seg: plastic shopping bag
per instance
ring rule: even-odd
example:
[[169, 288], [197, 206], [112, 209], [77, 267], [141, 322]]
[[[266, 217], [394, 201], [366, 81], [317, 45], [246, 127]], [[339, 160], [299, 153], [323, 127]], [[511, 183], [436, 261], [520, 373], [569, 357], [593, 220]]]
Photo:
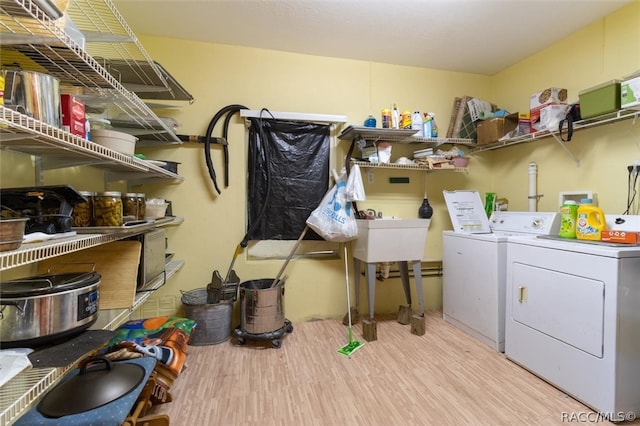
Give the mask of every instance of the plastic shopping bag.
[[337, 181], [333, 188], [325, 194], [320, 204], [310, 215], [306, 221], [307, 225], [326, 240], [334, 242], [345, 242], [356, 238], [358, 233], [357, 224], [354, 214], [351, 201], [348, 201], [346, 197], [346, 187], [347, 185], [344, 173]]
[[358, 164], [352, 166], [349, 176], [347, 180], [346, 189], [346, 197], [348, 201], [363, 201], [367, 199], [365, 194], [364, 187], [360, 170]]

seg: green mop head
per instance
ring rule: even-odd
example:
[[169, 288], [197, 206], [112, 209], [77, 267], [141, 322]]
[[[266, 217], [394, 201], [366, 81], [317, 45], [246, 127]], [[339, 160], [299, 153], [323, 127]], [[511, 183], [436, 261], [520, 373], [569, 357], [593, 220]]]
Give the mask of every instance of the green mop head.
[[364, 346], [364, 342], [357, 341], [353, 340], [352, 331], [351, 327], [349, 330], [349, 343], [337, 350], [338, 353], [346, 356], [350, 356], [357, 350]]

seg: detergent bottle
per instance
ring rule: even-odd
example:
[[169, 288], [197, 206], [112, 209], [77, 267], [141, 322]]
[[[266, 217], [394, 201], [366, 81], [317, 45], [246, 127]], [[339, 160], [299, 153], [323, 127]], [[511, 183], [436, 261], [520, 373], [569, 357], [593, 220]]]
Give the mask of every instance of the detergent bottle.
[[577, 211], [576, 234], [576, 239], [601, 241], [601, 231], [606, 229], [606, 220], [603, 211], [598, 207], [593, 204], [591, 199], [582, 199]]
[[559, 236], [565, 238], [576, 238], [576, 227], [578, 206], [575, 200], [565, 200], [561, 207], [559, 211], [561, 216], [561, 220], [559, 232]]

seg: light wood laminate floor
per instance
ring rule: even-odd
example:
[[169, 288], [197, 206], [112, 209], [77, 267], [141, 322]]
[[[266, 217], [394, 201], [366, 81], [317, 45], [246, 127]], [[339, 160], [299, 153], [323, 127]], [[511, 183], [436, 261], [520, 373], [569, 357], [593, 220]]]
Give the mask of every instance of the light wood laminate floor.
[[[410, 326], [398, 323], [393, 315], [376, 315], [378, 340], [366, 344], [349, 358], [337, 354], [336, 350], [348, 342], [347, 327], [339, 320], [322, 320], [296, 324], [292, 333], [284, 336], [281, 349], [273, 349], [269, 342], [250, 340], [243, 346], [237, 346], [234, 338], [217, 345], [189, 347], [186, 368], [172, 387], [173, 402], [153, 407], [153, 413], [168, 413], [173, 426], [211, 425], [322, 425], [552, 425], [596, 423], [597, 417], [590, 409], [510, 361], [505, 357], [442, 320], [440, 312], [433, 311], [426, 314], [426, 334], [422, 336], [411, 335]], [[363, 341], [360, 323], [354, 326], [354, 339]], [[640, 419], [623, 425], [640, 425]], [[612, 424], [601, 419], [598, 424]]]

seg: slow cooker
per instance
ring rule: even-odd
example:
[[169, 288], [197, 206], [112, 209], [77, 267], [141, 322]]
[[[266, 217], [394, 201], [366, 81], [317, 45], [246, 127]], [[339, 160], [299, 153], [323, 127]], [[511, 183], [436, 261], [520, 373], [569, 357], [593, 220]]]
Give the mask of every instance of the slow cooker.
[[3, 347], [32, 347], [63, 340], [80, 333], [97, 321], [99, 305], [99, 286], [102, 276], [93, 270], [92, 272], [75, 272], [39, 275], [0, 283], [0, 339]]

